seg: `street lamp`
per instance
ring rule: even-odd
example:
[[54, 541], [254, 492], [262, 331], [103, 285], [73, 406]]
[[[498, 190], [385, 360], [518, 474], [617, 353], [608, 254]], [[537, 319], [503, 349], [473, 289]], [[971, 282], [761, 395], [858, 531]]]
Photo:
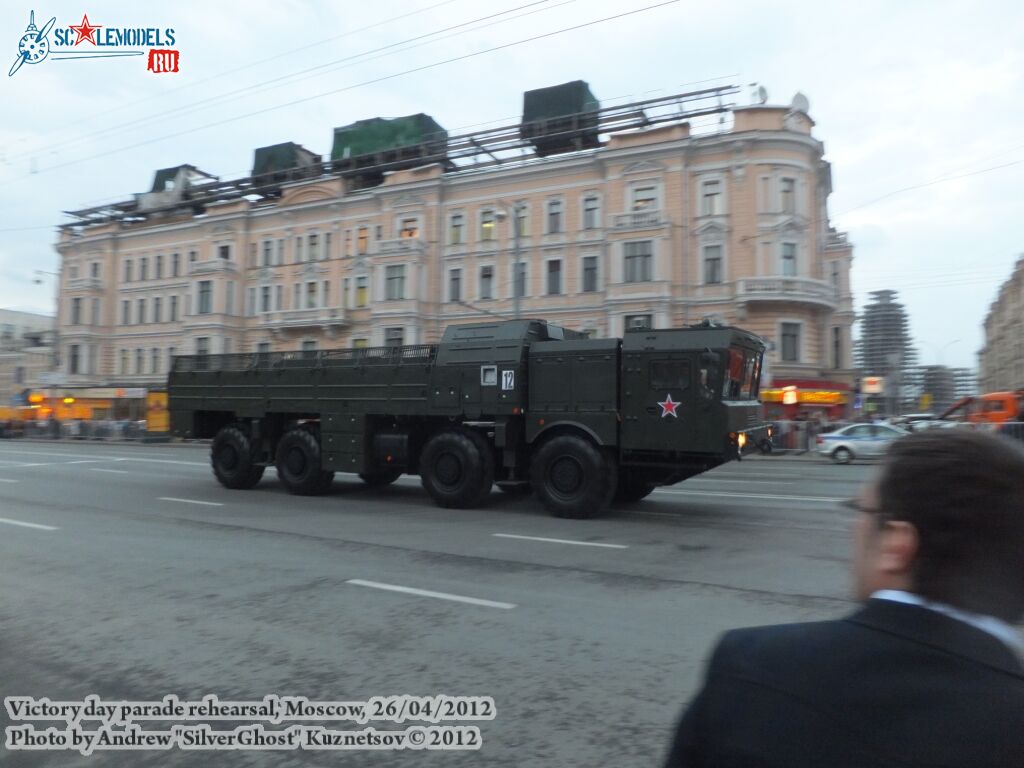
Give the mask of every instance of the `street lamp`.
[[519, 288], [520, 266], [520, 248], [519, 213], [521, 209], [521, 205], [518, 201], [510, 206], [504, 202], [499, 202], [500, 210], [495, 212], [495, 219], [500, 222], [507, 218], [511, 218], [511, 225], [513, 232], [513, 283], [514, 319], [520, 319], [520, 292]]
[[33, 283], [37, 285], [43, 284], [46, 276], [54, 278], [56, 288], [55, 305], [56, 310], [54, 319], [53, 334], [53, 347], [52, 362], [55, 371], [59, 370], [60, 363], [59, 320], [60, 306], [59, 302], [60, 278], [60, 273], [46, 270], [34, 269]]

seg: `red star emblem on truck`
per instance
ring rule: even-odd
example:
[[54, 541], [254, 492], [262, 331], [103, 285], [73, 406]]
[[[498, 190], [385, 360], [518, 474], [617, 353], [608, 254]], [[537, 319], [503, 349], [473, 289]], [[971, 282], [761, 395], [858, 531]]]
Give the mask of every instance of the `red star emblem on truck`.
[[667, 394], [665, 401], [659, 402], [657, 403], [662, 409], [661, 417], [663, 418], [669, 415], [678, 419], [678, 415], [676, 411], [680, 403], [672, 400], [671, 394]]

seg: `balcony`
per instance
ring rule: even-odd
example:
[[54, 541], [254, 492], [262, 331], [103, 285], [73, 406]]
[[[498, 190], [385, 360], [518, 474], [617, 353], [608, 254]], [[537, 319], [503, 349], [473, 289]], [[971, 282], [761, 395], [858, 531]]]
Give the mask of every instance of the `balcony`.
[[72, 278], [67, 281], [67, 291], [102, 291], [104, 288], [103, 282], [100, 278], [94, 277], [81, 277], [77, 278]]
[[203, 261], [192, 262], [190, 265], [190, 275], [198, 275], [224, 273], [235, 273], [238, 269], [236, 263], [230, 260], [217, 258]]
[[397, 255], [404, 254], [417, 255], [422, 253], [425, 249], [425, 245], [424, 241], [418, 238], [398, 238], [394, 239], [386, 239], [378, 241], [377, 246], [377, 250], [380, 255]]
[[346, 325], [345, 310], [338, 308], [312, 308], [287, 310], [265, 313], [260, 315], [259, 324], [261, 328], [275, 330], [314, 328], [320, 328], [327, 329]]
[[612, 215], [612, 229], [618, 231], [644, 229], [657, 228], [666, 223], [660, 210], [641, 210]]
[[811, 304], [831, 310], [836, 310], [838, 298], [833, 286], [826, 282], [808, 278], [794, 277], [773, 277], [771, 278], [754, 278], [738, 280], [736, 284], [736, 300], [741, 303], [760, 302], [782, 302]]

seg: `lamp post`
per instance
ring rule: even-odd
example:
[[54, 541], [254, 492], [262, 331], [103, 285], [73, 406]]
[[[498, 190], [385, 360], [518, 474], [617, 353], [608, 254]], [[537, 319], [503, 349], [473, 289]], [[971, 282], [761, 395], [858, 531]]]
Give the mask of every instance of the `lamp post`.
[[60, 362], [59, 320], [60, 308], [59, 298], [60, 278], [60, 273], [46, 270], [36, 269], [34, 271], [33, 283], [37, 285], [42, 285], [46, 276], [54, 278], [56, 288], [55, 305], [55, 313], [53, 331], [53, 348], [52, 361], [55, 372], [59, 370]]
[[520, 292], [519, 287], [520, 265], [520, 234], [518, 222], [518, 214], [520, 210], [520, 202], [510, 205], [504, 202], [498, 202], [502, 209], [495, 212], [495, 219], [499, 222], [509, 217], [513, 233], [513, 312], [515, 320], [520, 318]]

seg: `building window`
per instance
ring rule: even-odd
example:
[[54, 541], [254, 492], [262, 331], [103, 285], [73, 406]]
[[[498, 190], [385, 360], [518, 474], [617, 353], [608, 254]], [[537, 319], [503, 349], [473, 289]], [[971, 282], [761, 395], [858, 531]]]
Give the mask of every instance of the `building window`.
[[155, 297], [153, 300], [153, 322], [158, 323], [162, 322], [162, 299], [159, 297]]
[[624, 326], [626, 330], [649, 329], [653, 328], [652, 315], [648, 314], [640, 315], [626, 315], [624, 319]]
[[402, 218], [399, 237], [403, 239], [411, 239], [418, 238], [419, 236], [418, 218]]
[[598, 289], [598, 256], [584, 256], [582, 262], [582, 292], [596, 292]]
[[73, 375], [80, 373], [80, 347], [76, 344], [69, 345], [69, 373]]
[[197, 252], [194, 250], [190, 250], [188, 254], [189, 261], [190, 263], [194, 263], [197, 259]]
[[657, 188], [653, 185], [645, 185], [643, 186], [637, 186], [632, 188], [632, 211], [645, 211], [657, 209]]
[[368, 228], [365, 226], [360, 226], [357, 231], [357, 253], [364, 256], [368, 250]]
[[162, 279], [164, 270], [164, 257], [161, 253], [156, 256], [155, 267], [155, 279]]
[[173, 361], [176, 353], [176, 347], [169, 347], [167, 350], [167, 370], [169, 371], [173, 370], [174, 365]]
[[831, 285], [836, 295], [839, 295], [840, 291], [840, 275], [839, 262], [834, 260], [830, 262], [830, 279]]
[[352, 341], [352, 349], [364, 349], [368, 347], [368, 340], [365, 338], [353, 338]]
[[402, 346], [404, 343], [404, 328], [400, 327], [390, 327], [385, 329], [385, 346], [392, 347]]
[[382, 226], [378, 223], [375, 227], [375, 240], [380, 241], [382, 238]]
[[462, 214], [453, 214], [450, 219], [450, 223], [449, 244], [454, 245], [462, 244], [464, 239], [464, 218]]
[[482, 300], [489, 300], [493, 299], [494, 270], [493, 266], [483, 266], [480, 270], [479, 298]]
[[527, 236], [529, 232], [528, 221], [528, 208], [526, 204], [522, 202], [517, 202], [515, 206], [515, 218], [516, 234], [521, 237]]
[[298, 235], [295, 239], [295, 250], [293, 256], [293, 263], [302, 263], [304, 259], [303, 254], [303, 248], [304, 238]]
[[276, 267], [284, 264], [284, 256], [285, 238], [279, 238], [276, 242], [276, 256], [273, 263]]
[[449, 271], [449, 301], [454, 302], [461, 302], [461, 285], [462, 269], [453, 269]]
[[311, 261], [322, 260], [322, 255], [319, 250], [320, 244], [318, 233], [310, 233], [308, 236], [308, 260]]
[[832, 327], [832, 368], [837, 370], [842, 368], [841, 327]]
[[278, 311], [283, 310], [283, 286], [279, 284], [275, 286], [275, 298], [274, 309]]
[[355, 306], [358, 308], [362, 308], [368, 305], [368, 276], [358, 276], [356, 279], [356, 289]]
[[170, 307], [170, 315], [169, 319], [172, 323], [178, 320], [178, 299], [177, 295], [172, 295], [170, 298], [169, 309]]
[[797, 274], [796, 245], [792, 243], [783, 243], [781, 255], [781, 275], [788, 277], [795, 277]]
[[209, 337], [197, 337], [195, 341], [195, 354], [198, 356], [205, 356], [209, 354]]
[[722, 245], [707, 245], [703, 247], [704, 284], [721, 284], [723, 279], [722, 270]]
[[144, 324], [146, 321], [146, 299], [137, 299], [137, 324]]
[[121, 305], [121, 325], [130, 325], [130, 300], [122, 300]]
[[138, 347], [135, 351], [135, 368], [134, 370], [136, 375], [143, 374], [144, 372], [144, 350]]
[[271, 286], [261, 286], [260, 291], [260, 303], [259, 312], [266, 313], [271, 311]]
[[707, 180], [702, 182], [701, 189], [701, 216], [711, 216], [723, 214], [722, 205], [722, 195], [721, 182], [718, 180]]
[[180, 276], [180, 253], [173, 253], [171, 258], [172, 266], [172, 276], [176, 277]]
[[144, 257], [140, 259], [139, 272], [139, 281], [146, 281], [148, 278], [148, 258]]
[[315, 358], [317, 351], [317, 340], [303, 340], [301, 347], [303, 357], [310, 358]]
[[198, 314], [210, 314], [212, 311], [212, 281], [206, 280], [198, 282]]
[[562, 200], [549, 200], [547, 204], [547, 234], [556, 234], [562, 232], [563, 205]]
[[386, 267], [385, 274], [385, 298], [388, 300], [400, 300], [405, 298], [405, 265], [392, 265]]
[[488, 209], [481, 212], [480, 219], [480, 242], [489, 242], [495, 240], [495, 228], [496, 224], [494, 211]]
[[133, 265], [131, 259], [127, 259], [124, 263], [124, 282], [133, 282]]
[[100, 278], [100, 262], [92, 262], [90, 266], [90, 273], [92, 278]]
[[314, 281], [308, 281], [306, 284], [306, 309], [312, 309], [317, 307], [317, 283]]
[[562, 293], [562, 260], [549, 260], [547, 263], [547, 295], [558, 295]]
[[262, 355], [268, 355], [271, 351], [271, 342], [258, 342], [256, 350], [257, 354]]
[[322, 290], [321, 295], [320, 306], [324, 307], [328, 307], [330, 304], [330, 294], [329, 287], [330, 283], [326, 280], [322, 282]]
[[652, 241], [638, 241], [624, 243], [624, 282], [630, 283], [651, 281], [652, 277]]
[[160, 363], [160, 353], [158, 348], [151, 348], [151, 373], [155, 374], [159, 373]]
[[514, 295], [523, 298], [526, 294], [527, 272], [527, 266], [524, 262], [519, 262], [514, 265], [514, 277], [513, 281], [514, 291]]
[[583, 230], [589, 230], [599, 228], [600, 206], [598, 196], [591, 195], [584, 198], [583, 205]]
[[800, 335], [801, 327], [799, 323], [791, 323], [785, 322], [781, 324], [781, 359], [785, 362], [799, 362], [800, 358]]
[[91, 316], [91, 323], [98, 326], [101, 322], [100, 301], [98, 298], [93, 298], [91, 304], [92, 309]]
[[76, 280], [79, 276], [79, 270], [77, 264], [69, 265], [68, 271], [69, 273], [69, 279]]
[[231, 256], [231, 248], [229, 244], [223, 244], [218, 246], [218, 257], [223, 260], [230, 260]]
[[129, 354], [128, 350], [122, 349], [120, 352], [120, 375], [128, 375]]
[[790, 178], [782, 178], [780, 184], [780, 200], [781, 212], [791, 214], [795, 213], [795, 191], [796, 183], [794, 179]]
[[262, 267], [270, 267], [273, 263], [273, 240], [264, 240], [262, 244]]
[[71, 325], [81, 325], [81, 298], [73, 298], [71, 304]]

